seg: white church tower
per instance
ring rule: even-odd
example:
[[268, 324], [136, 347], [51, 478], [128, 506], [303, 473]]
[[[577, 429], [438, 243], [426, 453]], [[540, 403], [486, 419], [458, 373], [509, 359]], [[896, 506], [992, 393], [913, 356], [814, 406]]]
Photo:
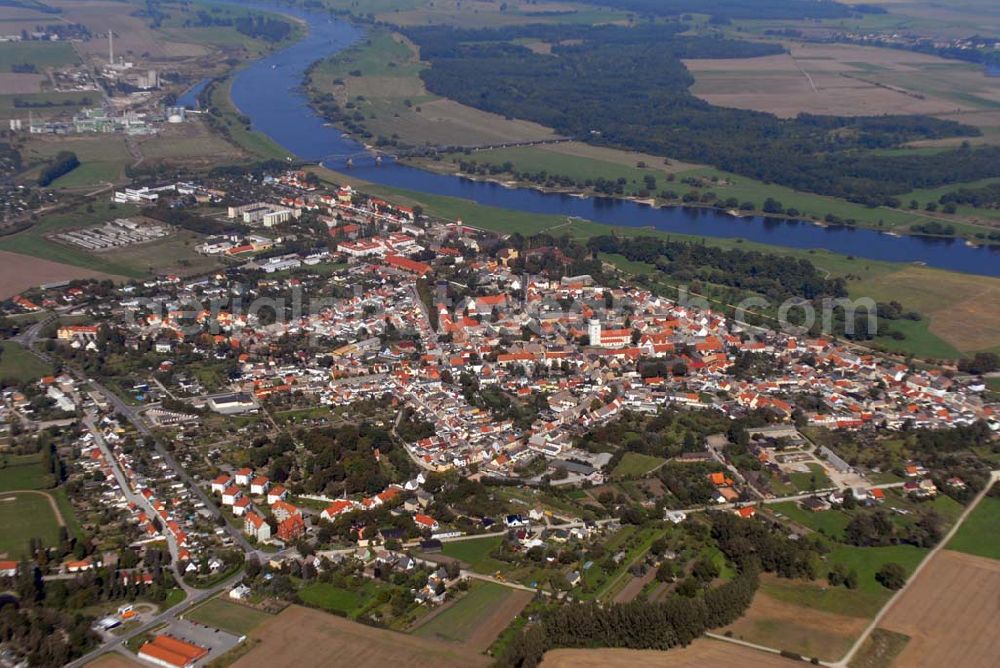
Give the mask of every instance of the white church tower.
[[588, 330], [589, 342], [591, 346], [600, 346], [602, 335], [601, 336], [602, 329], [601, 322], [597, 319], [593, 318], [588, 321]]

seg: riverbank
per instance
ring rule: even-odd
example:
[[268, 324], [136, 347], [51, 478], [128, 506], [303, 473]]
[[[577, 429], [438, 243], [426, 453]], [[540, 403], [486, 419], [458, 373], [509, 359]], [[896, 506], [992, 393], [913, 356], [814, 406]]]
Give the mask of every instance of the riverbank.
[[[281, 8], [308, 20], [309, 32], [300, 42], [245, 67], [235, 75], [230, 95], [239, 114], [253, 121], [250, 130], [264, 133], [289, 153], [306, 162], [316, 162], [341, 171], [353, 162], [353, 175], [370, 182], [426, 194], [471, 200], [496, 209], [516, 210], [526, 214], [549, 214], [597, 221], [604, 224], [655, 229], [671, 233], [731, 239], [741, 238], [768, 245], [802, 249], [825, 248], [835, 253], [899, 262], [919, 262], [949, 270], [1000, 276], [1000, 251], [966, 247], [961, 241], [926, 239], [903, 235], [897, 238], [864, 228], [822, 228], [799, 221], [757, 217], [738, 219], [713, 210], [678, 207], [657, 208], [628, 201], [554, 195], [521, 188], [508, 188], [461, 179], [400, 164], [387, 157], [379, 166], [365, 147], [339, 131], [311, 107], [302, 83], [318, 59], [350, 50], [352, 61], [364, 80], [364, 68], [379, 68], [384, 73], [406, 68], [407, 63], [370, 63], [358, 56], [369, 34], [361, 28], [324, 14], [296, 8]], [[725, 175], [703, 174], [696, 177], [731, 188], [755, 186]], [[384, 83], [386, 89], [397, 89], [400, 78], [386, 75]], [[421, 99], [411, 100], [414, 115], [425, 114]], [[687, 168], [679, 164], [663, 165], [658, 171]], [[568, 151], [569, 144], [559, 143], [544, 147]], [[378, 138], [365, 138], [367, 144], [380, 145]], [[257, 2], [253, 6], [266, 9], [272, 5]], [[575, 158], [571, 163], [592, 164]], [[592, 151], [589, 144], [578, 145]], [[523, 150], [542, 150], [540, 146]]]
[[[828, 197], [795, 191], [782, 186], [760, 183], [745, 177], [698, 165], [692, 165], [581, 143], [481, 150], [452, 151], [435, 157], [406, 157], [401, 160], [404, 164], [435, 172], [513, 188], [518, 187], [578, 197], [606, 197], [655, 206], [700, 208], [722, 212], [735, 218], [767, 217], [771, 219], [805, 221], [821, 227], [864, 228], [894, 236], [909, 236], [948, 240], [960, 239], [976, 246], [991, 244], [985, 238], [991, 233], [1000, 236], [1000, 228], [964, 222], [957, 217], [932, 216], [924, 211], [867, 207]], [[930, 223], [953, 227], [955, 234], [931, 234], [919, 231], [919, 227]], [[614, 161], [605, 158], [614, 155]]]
[[[407, 157], [405, 164], [441, 174], [460, 176], [551, 193], [618, 198], [660, 205], [692, 206], [779, 219], [797, 219], [838, 227], [854, 227], [933, 239], [959, 239], [978, 245], [988, 242], [990, 234], [1000, 238], [1000, 222], [964, 209], [953, 216], [925, 209], [937, 199], [917, 192], [901, 197], [903, 202], [919, 201], [917, 208], [869, 207], [832, 197], [803, 192], [700, 165], [585, 143], [518, 146], [555, 137], [552, 129], [491, 114], [428, 93], [420, 76], [427, 65], [420, 61], [417, 49], [404, 36], [384, 27], [370, 29], [367, 39], [311, 65], [306, 74], [306, 94], [314, 110], [358, 142], [373, 144], [390, 153], [437, 152], [431, 157]], [[488, 173], [486, 179], [459, 164], [476, 161]], [[952, 230], [952, 234], [938, 234], [919, 229], [929, 224]], [[719, 199], [712, 204], [701, 200], [713, 194]], [[648, 188], [646, 178], [652, 178], [656, 187]], [[486, 150], [476, 147], [506, 145]]]
[[[420, 193], [425, 199], [448, 198], [457, 201], [469, 200], [495, 210], [507, 210], [506, 218], [520, 220], [529, 231], [539, 229], [542, 216], [586, 219], [613, 226], [656, 229], [662, 232], [734, 241], [739, 238], [768, 246], [804, 250], [824, 248], [843, 256], [862, 256], [883, 261], [918, 262], [948, 270], [1000, 276], [1000, 252], [964, 246], [961, 241], [920, 239], [906, 235], [896, 238], [863, 228], [820, 228], [812, 224], [756, 217], [741, 220], [709, 209], [656, 208], [627, 201], [557, 195], [475, 182], [398, 164], [387, 158], [378, 166], [365, 148], [330, 125], [311, 108], [300, 83], [316, 60], [362, 44], [366, 34], [361, 28], [319, 13], [308, 21], [309, 33], [296, 44], [253, 63], [236, 73], [230, 93], [236, 114], [251, 121], [250, 131], [265, 134], [289, 154], [307, 162], [319, 162], [342, 172], [352, 160], [354, 178], [402, 190]], [[304, 18], [311, 15], [305, 10], [281, 7]], [[726, 180], [727, 188], [743, 185]], [[256, 2], [255, 7], [268, 8], [273, 6]], [[569, 144], [556, 144], [561, 151]]]

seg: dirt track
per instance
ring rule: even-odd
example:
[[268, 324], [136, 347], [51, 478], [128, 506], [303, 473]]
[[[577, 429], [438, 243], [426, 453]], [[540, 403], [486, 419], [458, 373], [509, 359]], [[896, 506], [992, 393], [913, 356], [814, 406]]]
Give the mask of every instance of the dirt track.
[[666, 651], [615, 649], [558, 649], [545, 654], [541, 668], [633, 668], [637, 666], [650, 667], [693, 668], [791, 668], [805, 664], [782, 657], [733, 644], [707, 639], [697, 639], [690, 646]]
[[385, 668], [389, 666], [404, 666], [408, 668], [456, 668], [488, 666], [491, 661], [464, 645], [440, 642], [367, 626], [319, 611], [297, 606], [291, 606], [253, 631], [250, 636], [260, 641], [256, 647], [233, 664], [233, 668], [245, 668], [293, 666], [297, 668], [325, 668], [329, 666], [348, 666], [352, 668]]
[[965, 668], [984, 668], [995, 666], [1000, 653], [1000, 635], [997, 631], [997, 621], [1000, 617], [1000, 561], [942, 549], [919, 575], [917, 579], [888, 612], [880, 627], [910, 636], [910, 640], [893, 665], [902, 667], [961, 666]]

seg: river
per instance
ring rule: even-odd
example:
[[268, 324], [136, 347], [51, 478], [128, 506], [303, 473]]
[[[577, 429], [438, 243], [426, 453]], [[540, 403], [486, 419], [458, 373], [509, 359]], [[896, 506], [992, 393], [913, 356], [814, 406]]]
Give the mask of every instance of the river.
[[803, 249], [821, 248], [845, 255], [899, 262], [915, 262], [944, 269], [1000, 277], [1000, 247], [970, 247], [964, 240], [888, 235], [872, 229], [823, 227], [811, 223], [756, 217], [738, 218], [713, 210], [683, 207], [654, 207], [626, 200], [547, 193], [528, 188], [507, 188], [498, 184], [434, 173], [387, 160], [378, 166], [362, 145], [330, 126], [311, 109], [301, 86], [306, 69], [314, 62], [348, 48], [364, 37], [364, 29], [321, 12], [269, 2], [251, 2], [239, 4], [299, 18], [309, 24], [309, 30], [300, 41], [254, 62], [236, 74], [232, 87], [232, 99], [241, 112], [251, 119], [253, 128], [269, 136], [292, 154], [339, 171], [348, 171], [347, 158], [353, 158], [352, 175], [369, 182], [421, 192], [469, 199], [484, 205], [533, 213], [575, 217], [618, 226], [645, 227], [703, 237], [738, 238], [761, 243]]

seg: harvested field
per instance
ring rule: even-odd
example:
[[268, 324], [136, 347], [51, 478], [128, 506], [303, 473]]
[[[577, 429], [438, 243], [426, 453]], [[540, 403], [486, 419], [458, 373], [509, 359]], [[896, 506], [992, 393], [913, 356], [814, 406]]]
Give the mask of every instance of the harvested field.
[[529, 591], [513, 590], [511, 594], [490, 610], [488, 615], [480, 621], [467, 637], [465, 644], [469, 647], [481, 652], [486, 651], [534, 597]]
[[0, 298], [6, 298], [32, 287], [36, 287], [42, 284], [80, 278], [115, 278], [113, 275], [24, 255], [0, 250]]
[[[439, 99], [422, 105], [421, 117], [423, 129], [427, 136], [427, 140], [444, 144], [477, 145], [512, 142], [536, 141], [553, 138], [557, 136], [551, 129], [529, 121], [512, 119], [508, 120], [498, 115], [483, 111], [446, 99]], [[401, 125], [400, 133], [405, 132], [405, 126]]]
[[426, 65], [419, 60], [416, 47], [401, 35], [385, 32], [376, 32], [370, 44], [357, 47], [326, 61], [314, 71], [313, 80], [318, 89], [331, 92], [342, 105], [352, 100], [367, 117], [365, 124], [373, 133], [388, 136], [396, 134], [404, 141], [415, 144], [465, 145], [469, 146], [550, 139], [556, 136], [552, 130], [532, 122], [507, 118], [429, 94], [419, 76]]
[[793, 117], [801, 112], [852, 116], [886, 114], [940, 114], [995, 109], [1000, 105], [1000, 91], [978, 66], [907, 51], [848, 45], [788, 44], [790, 53], [749, 59], [709, 59], [684, 61], [697, 80], [691, 91], [711, 104], [770, 112], [782, 117]]
[[482, 652], [489, 648], [499, 635], [531, 600], [533, 595], [529, 592], [506, 587], [495, 583], [474, 581], [470, 592], [433, 616], [415, 630], [414, 635], [447, 641], [460, 642], [475, 652]]
[[107, 30], [113, 30], [116, 55], [141, 57], [152, 59], [185, 59], [203, 56], [211, 53], [207, 48], [193, 44], [168, 41], [163, 33], [158, 32], [149, 27], [148, 20], [133, 16], [127, 11], [123, 11], [120, 3], [107, 0], [56, 0], [50, 3], [62, 9], [61, 18], [68, 22], [81, 23], [89, 28], [94, 36], [91, 40], [77, 44], [80, 53], [106, 61], [108, 51]]
[[852, 298], [867, 296], [879, 301], [899, 300], [907, 309], [914, 309], [930, 320], [929, 331], [961, 351], [976, 351], [1000, 346], [1000, 279], [940, 271], [919, 267], [907, 267], [898, 271], [863, 281], [851, 286]]
[[1000, 616], [1000, 561], [945, 550], [936, 555], [902, 596], [895, 603], [881, 623], [880, 627], [910, 636], [910, 640], [899, 656], [896, 665], [910, 667], [955, 665], [970, 668], [994, 666], [1000, 653], [1000, 635], [996, 631], [996, 621]]
[[298, 606], [291, 606], [256, 629], [249, 635], [260, 643], [231, 665], [235, 668], [255, 668], [259, 666], [294, 666], [298, 668], [324, 668], [331, 665], [345, 665], [354, 668], [383, 668], [389, 665], [405, 665], [409, 668], [459, 668], [490, 665], [489, 659], [462, 645], [421, 638], [358, 624], [336, 616]]
[[92, 661], [86, 664], [86, 668], [138, 668], [145, 665], [137, 661], [132, 660], [120, 653], [114, 652], [110, 652], [100, 656]]
[[836, 660], [843, 656], [857, 637], [861, 634], [868, 622], [865, 617], [853, 617], [825, 612], [781, 601], [758, 591], [746, 615], [724, 630], [733, 632], [733, 637], [770, 647], [797, 652], [807, 657], [818, 657], [823, 660]]
[[44, 75], [39, 74], [2, 72], [0, 75], [0, 94], [6, 95], [13, 94], [24, 94], [41, 92], [41, 82], [45, 79]]
[[636, 167], [639, 162], [645, 162], [649, 168], [659, 170], [665, 173], [678, 173], [697, 168], [698, 165], [683, 162], [671, 159], [667, 165], [663, 157], [645, 153], [593, 145], [582, 142], [573, 141], [554, 144], [544, 145], [544, 149], [552, 152], [581, 158], [605, 161], [628, 167]]
[[653, 579], [656, 574], [655, 569], [649, 569], [645, 574], [640, 577], [633, 577], [614, 597], [613, 602], [618, 603], [625, 603], [633, 601]]
[[733, 644], [705, 638], [696, 640], [688, 647], [671, 649], [666, 651], [617, 649], [560, 649], [546, 652], [540, 668], [632, 668], [636, 666], [652, 667], [661, 666], [675, 668], [703, 668], [708, 665], [717, 668], [790, 668], [802, 663], [789, 659]]
[[187, 166], [212, 165], [229, 160], [235, 160], [241, 157], [241, 152], [236, 147], [208, 129], [199, 118], [182, 124], [164, 126], [159, 136], [140, 139], [141, 151], [147, 161], [161, 161], [173, 164], [183, 164]]

